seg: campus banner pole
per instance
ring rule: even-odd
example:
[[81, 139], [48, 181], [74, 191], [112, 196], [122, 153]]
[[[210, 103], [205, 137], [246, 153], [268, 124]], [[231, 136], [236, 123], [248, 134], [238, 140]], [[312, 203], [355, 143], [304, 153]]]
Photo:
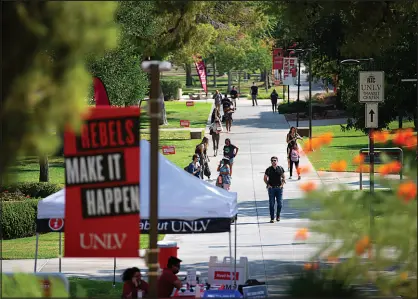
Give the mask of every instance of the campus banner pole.
[[59, 232], [59, 273], [61, 273], [62, 265], [62, 257], [61, 259], [62, 255], [62, 234], [63, 233]]

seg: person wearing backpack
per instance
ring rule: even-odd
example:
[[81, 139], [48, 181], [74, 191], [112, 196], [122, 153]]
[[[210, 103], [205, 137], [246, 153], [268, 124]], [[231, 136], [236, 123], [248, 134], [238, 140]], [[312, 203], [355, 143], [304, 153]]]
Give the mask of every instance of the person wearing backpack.
[[278, 159], [274, 155], [271, 159], [271, 166], [266, 169], [264, 177], [264, 181], [268, 190], [269, 202], [270, 219], [270, 223], [274, 223], [275, 210], [275, 206], [277, 203], [276, 210], [276, 221], [279, 222], [280, 220], [280, 215], [282, 207], [283, 185], [286, 183], [285, 178], [284, 169], [278, 165]]
[[188, 165], [187, 170], [189, 173], [197, 177], [198, 178], [200, 178], [201, 167], [199, 163], [199, 156], [196, 154], [194, 154], [192, 158], [192, 162]]
[[209, 146], [209, 139], [206, 137], [204, 137], [201, 142], [197, 145], [195, 149], [195, 154], [199, 155], [201, 168], [200, 177], [202, 179], [204, 179], [204, 176], [207, 176], [210, 181], [210, 178], [211, 174], [208, 162], [210, 161], [208, 156], [207, 155], [207, 150]]
[[277, 111], [277, 107], [278, 95], [275, 89], [274, 89], [270, 96], [270, 98], [271, 100], [273, 113]]
[[292, 179], [293, 167], [294, 164], [298, 175], [298, 180], [302, 179], [301, 178], [299, 169], [299, 165], [300, 155], [297, 143], [294, 143], [292, 150], [291, 148], [290, 157], [290, 175], [289, 179]]
[[218, 181], [221, 179], [222, 182], [218, 182], [217, 181], [217, 185], [221, 183], [222, 184], [222, 188], [228, 191], [229, 191], [231, 183], [231, 179], [230, 172], [231, 172], [230, 165], [230, 160], [228, 157], [224, 157], [220, 162], [220, 163], [218, 166], [217, 170], [219, 173], [221, 178], [218, 178]]
[[[212, 140], [214, 153], [214, 157], [218, 156], [217, 155], [219, 144], [220, 137], [220, 133], [223, 131], [222, 124], [220, 118], [221, 117], [215, 117], [214, 120], [209, 128], [210, 134], [212, 136]], [[216, 110], [216, 109], [217, 108], [213, 109]]]

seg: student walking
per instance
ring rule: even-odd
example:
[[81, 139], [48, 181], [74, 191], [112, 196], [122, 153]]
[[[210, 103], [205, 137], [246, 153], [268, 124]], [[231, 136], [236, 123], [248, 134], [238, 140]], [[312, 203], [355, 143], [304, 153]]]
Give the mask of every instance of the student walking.
[[270, 96], [270, 98], [271, 100], [273, 113], [277, 111], [277, 107], [278, 95], [275, 89], [274, 89]]
[[289, 131], [289, 132], [286, 137], [287, 149], [288, 171], [289, 169], [290, 171], [290, 153], [293, 148], [294, 144], [298, 142], [297, 141], [298, 139], [302, 140], [302, 136], [301, 138], [298, 133], [296, 128], [292, 126]]
[[224, 157], [228, 157], [229, 158], [230, 172], [231, 178], [232, 176], [232, 171], [234, 160], [235, 157], [237, 156], [239, 148], [232, 144], [229, 138], [225, 139], [225, 147], [224, 145], [223, 151]]
[[[270, 219], [270, 223], [274, 223], [274, 218], [276, 217], [276, 221], [280, 222], [280, 215], [282, 207], [283, 186], [285, 183], [285, 178], [284, 169], [278, 165], [278, 159], [274, 155], [271, 159], [271, 166], [266, 169], [264, 177], [264, 181], [268, 190], [269, 202]], [[275, 205], [276, 206], [276, 216], [275, 214]]]
[[210, 181], [211, 172], [210, 171], [208, 162], [210, 161], [208, 156], [207, 155], [207, 150], [209, 146], [209, 140], [207, 137], [203, 137], [202, 141], [196, 146], [195, 153], [199, 156], [200, 160], [200, 164], [201, 168], [200, 177], [202, 180], [206, 175]]
[[219, 90], [216, 90], [215, 94], [213, 95], [214, 103], [215, 107], [220, 111], [220, 109], [222, 98], [222, 94], [219, 93]]
[[302, 179], [301, 178], [300, 174], [299, 165], [300, 155], [297, 143], [294, 143], [293, 149], [291, 150], [290, 155], [290, 175], [289, 179], [292, 179], [293, 167], [294, 164], [295, 166], [298, 177], [298, 180]]
[[224, 114], [223, 114], [226, 125], [226, 129], [228, 133], [229, 131], [230, 133], [233, 120], [232, 115], [234, 111], [233, 104], [231, 100], [225, 95], [225, 97], [222, 101], [223, 111]]
[[218, 166], [217, 171], [219, 171], [222, 182], [221, 181], [222, 187], [222, 188], [228, 191], [229, 191], [231, 183], [231, 177], [230, 160], [228, 157], [224, 157], [220, 162], [220, 163]]
[[[219, 145], [220, 135], [223, 130], [222, 125], [220, 114], [217, 116], [213, 117], [213, 120], [211, 126], [209, 127], [210, 133], [211, 137], [212, 135], [212, 140], [214, 153], [214, 157], [218, 156], [217, 155]], [[217, 108], [213, 109], [216, 110], [216, 109]]]
[[233, 102], [235, 110], [237, 109], [237, 104], [238, 92], [235, 87], [236, 86], [233, 86], [231, 91], [230, 92], [230, 96]]
[[255, 84], [255, 83], [254, 81], [252, 86], [251, 87], [251, 91], [252, 103], [253, 107], [255, 103], [258, 107], [257, 99], [258, 93], [258, 88]]

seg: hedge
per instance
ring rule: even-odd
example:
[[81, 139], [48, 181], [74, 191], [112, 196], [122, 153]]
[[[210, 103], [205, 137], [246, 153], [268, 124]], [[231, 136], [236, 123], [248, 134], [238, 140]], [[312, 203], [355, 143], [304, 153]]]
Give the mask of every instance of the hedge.
[[19, 192], [11, 192], [5, 191], [0, 193], [0, 201], [4, 202], [8, 202], [12, 201], [16, 202], [17, 201], [24, 201], [30, 198], [30, 196], [29, 195], [25, 195]]
[[36, 233], [36, 228], [37, 206], [39, 199], [28, 199], [24, 201], [13, 201], [3, 202], [2, 207], [2, 216], [0, 219], [1, 229], [1, 239], [6, 240], [34, 236]]
[[301, 113], [306, 112], [307, 108], [307, 102], [302, 101], [296, 102], [298, 101], [294, 101], [289, 104], [287, 102], [283, 102], [278, 106], [278, 110], [280, 114], [286, 114], [297, 113], [297, 112]]
[[161, 80], [160, 82], [163, 93], [164, 93], [165, 99], [177, 99], [178, 95], [178, 90], [179, 88], [183, 88], [183, 83], [177, 80]]
[[33, 198], [44, 198], [48, 196], [61, 190], [64, 186], [60, 184], [55, 184], [43, 182], [25, 182], [21, 183], [18, 183], [7, 186], [0, 187], [0, 192], [4, 192], [7, 191], [13, 193], [21, 193], [26, 196]]

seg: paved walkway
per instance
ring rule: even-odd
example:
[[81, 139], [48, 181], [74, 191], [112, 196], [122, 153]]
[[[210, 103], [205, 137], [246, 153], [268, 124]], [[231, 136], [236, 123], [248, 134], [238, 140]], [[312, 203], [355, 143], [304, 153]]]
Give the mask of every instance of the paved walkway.
[[[233, 171], [232, 191], [238, 192], [239, 212], [237, 226], [237, 257], [246, 256], [250, 261], [250, 277], [267, 282], [271, 296], [283, 294], [286, 275], [292, 267], [300, 267], [312, 254], [316, 249], [316, 244], [325, 241], [314, 237], [304, 244], [294, 243], [294, 235], [297, 230], [308, 225], [308, 220], [304, 215], [304, 211], [292, 207], [292, 203], [300, 201], [303, 195], [299, 187], [300, 182], [311, 180], [334, 187], [338, 181], [348, 183], [351, 179], [353, 188], [359, 188], [355, 185], [358, 180], [357, 174], [340, 174], [324, 173], [313, 171], [303, 177], [301, 181], [287, 180], [284, 192], [284, 204], [281, 223], [269, 223], [268, 198], [263, 178], [265, 169], [270, 165], [270, 156], [277, 156], [280, 164], [287, 170], [285, 141], [289, 126], [283, 115], [273, 114], [270, 109], [270, 103], [266, 101], [259, 101], [259, 106], [253, 107], [249, 100], [239, 100], [231, 133], [224, 133], [221, 137], [220, 150], [223, 146], [225, 138], [229, 137], [235, 145], [239, 147], [239, 153], [235, 160]], [[183, 261], [182, 270], [195, 269], [201, 272], [203, 277], [207, 277], [207, 267], [210, 256], [224, 257], [229, 255], [229, 233], [185, 235], [167, 235], [166, 240], [177, 241], [179, 249], [179, 256]], [[64, 259], [62, 263], [63, 272], [72, 276], [109, 280], [113, 278], [113, 259]], [[20, 269], [27, 272], [33, 271], [33, 260], [25, 261], [2, 261], [3, 272]], [[117, 259], [117, 279], [126, 267], [134, 265], [141, 268], [145, 267], [142, 259]], [[58, 269], [58, 258], [49, 260], [39, 260], [38, 271], [55, 273]], [[210, 163], [214, 179], [216, 176], [216, 166], [222, 156], [213, 157], [210, 149], [211, 159]], [[307, 157], [301, 157], [301, 165], [311, 165]], [[367, 176], [365, 182], [367, 188]]]

